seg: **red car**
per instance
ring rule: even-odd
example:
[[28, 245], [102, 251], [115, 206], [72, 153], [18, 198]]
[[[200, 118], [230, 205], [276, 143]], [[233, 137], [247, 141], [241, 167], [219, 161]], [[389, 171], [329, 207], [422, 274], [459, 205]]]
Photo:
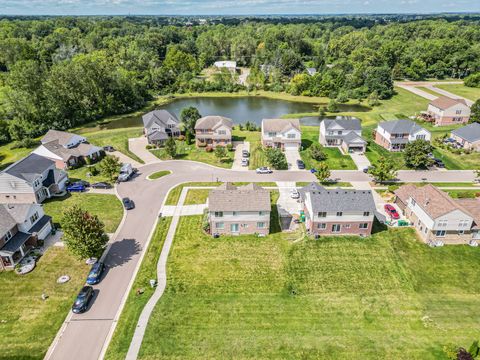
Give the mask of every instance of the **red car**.
[[384, 208], [386, 212], [392, 219], [397, 220], [400, 218], [400, 217], [396, 209], [390, 204], [385, 204]]

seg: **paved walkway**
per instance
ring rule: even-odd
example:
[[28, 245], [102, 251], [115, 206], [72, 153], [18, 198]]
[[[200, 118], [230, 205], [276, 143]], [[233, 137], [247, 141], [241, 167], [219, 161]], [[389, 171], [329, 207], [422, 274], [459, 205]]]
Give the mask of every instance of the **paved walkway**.
[[426, 99], [430, 100], [434, 100], [439, 97], [437, 96], [422, 90], [414, 86], [410, 85], [401, 84], [397, 84], [397, 86], [415, 94]]
[[168, 206], [164, 206], [161, 211], [162, 216], [166, 217], [170, 217], [178, 215], [180, 216], [199, 215], [203, 214], [204, 210], [207, 208], [207, 204], [196, 204], [198, 205]]
[[121, 163], [130, 163], [133, 167], [137, 168], [143, 165], [137, 161], [118, 151], [113, 151], [115, 152], [110, 152], [109, 155], [112, 155], [118, 157]]
[[293, 214], [299, 214], [300, 206], [296, 199], [291, 199], [291, 193], [292, 189], [296, 188], [296, 182], [276, 182], [280, 196], [277, 201], [277, 208], [280, 220], [282, 230], [289, 230], [292, 225]]
[[[394, 86], [397, 86], [429, 100], [434, 100], [441, 95], [456, 99], [464, 99], [468, 106], [472, 106], [474, 102], [471, 100], [439, 88], [434, 85], [463, 84], [463, 81], [432, 82], [423, 82], [396, 82]], [[427, 92], [417, 87], [424, 87], [429, 89], [439, 94], [438, 96]]]
[[354, 162], [357, 167], [357, 169], [363, 171], [363, 169], [367, 168], [372, 165], [371, 164], [368, 158], [367, 158], [365, 154], [357, 153], [349, 153], [350, 156]]
[[250, 152], [250, 144], [247, 140], [243, 142], [236, 142], [234, 143], [235, 149], [234, 160], [232, 166], [232, 170], [243, 171], [248, 171], [249, 167], [247, 166], [242, 166], [242, 157], [243, 159], [242, 150], [246, 150]]
[[464, 99], [466, 102], [468, 106], [472, 106], [474, 102], [474, 101], [471, 100], [464, 97], [459, 96], [455, 94], [440, 88], [433, 86], [426, 87], [440, 94], [451, 98], [458, 99]]
[[129, 149], [132, 152], [145, 162], [145, 164], [155, 163], [162, 161], [159, 159], [148, 150], [146, 148], [148, 142], [146, 137], [142, 136], [142, 137], [128, 139], [128, 143]]

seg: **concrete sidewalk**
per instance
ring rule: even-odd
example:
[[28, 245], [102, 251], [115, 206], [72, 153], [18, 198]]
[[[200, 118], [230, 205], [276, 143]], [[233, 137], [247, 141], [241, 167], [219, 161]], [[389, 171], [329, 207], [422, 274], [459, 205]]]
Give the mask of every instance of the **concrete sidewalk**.
[[162, 217], [182, 216], [199, 215], [203, 214], [205, 209], [207, 208], [207, 204], [199, 204], [195, 205], [172, 206], [164, 206], [161, 211]]

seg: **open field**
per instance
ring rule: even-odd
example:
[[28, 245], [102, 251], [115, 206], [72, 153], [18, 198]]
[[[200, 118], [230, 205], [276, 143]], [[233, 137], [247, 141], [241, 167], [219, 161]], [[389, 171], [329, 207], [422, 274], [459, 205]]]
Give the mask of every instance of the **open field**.
[[[42, 359], [64, 320], [77, 293], [84, 283], [90, 267], [82, 261], [78, 261], [69, 254], [65, 248], [52, 247], [40, 258], [34, 271], [24, 276], [17, 275], [13, 272], [0, 272], [0, 285], [3, 295], [0, 304], [1, 323], [0, 328], [0, 343], [2, 350], [0, 358], [5, 359]], [[70, 281], [64, 284], [57, 284], [56, 280], [61, 276], [66, 274], [71, 277]], [[44, 292], [49, 298], [44, 301], [40, 298]]]
[[123, 216], [123, 206], [116, 196], [111, 194], [93, 194], [83, 193], [81, 194], [73, 193], [61, 198], [52, 198], [45, 202], [43, 206], [46, 214], [50, 215], [52, 217], [52, 221], [57, 225], [61, 225], [61, 219], [65, 210], [73, 205], [77, 205], [94, 215], [97, 215], [101, 221], [105, 224], [105, 231], [108, 233], [114, 233]]
[[[202, 217], [196, 216], [181, 219], [168, 264], [168, 283], [166, 291], [152, 314], [140, 354], [140, 359], [161, 358], [167, 359], [216, 358], [314, 358], [335, 359], [339, 358], [444, 359], [442, 348], [449, 343], [466, 347], [477, 337], [480, 326], [479, 306], [480, 276], [479, 270], [480, 250], [465, 246], [454, 246], [432, 249], [418, 241], [412, 228], [381, 232], [369, 238], [323, 238], [319, 241], [307, 239], [293, 243], [280, 232], [261, 239], [251, 236], [211, 238], [200, 232]], [[113, 351], [109, 359], [121, 359], [125, 354]], [[192, 236], [192, 229], [197, 229], [196, 236]]]
[[446, 84], [444, 85], [437, 85], [435, 86], [439, 88], [450, 92], [460, 96], [464, 97], [473, 101], [475, 101], [480, 98], [480, 88], [476, 88], [468, 87], [464, 85], [456, 84]]
[[205, 204], [207, 201], [208, 196], [211, 189], [189, 189], [186, 196], [184, 204], [185, 205]]

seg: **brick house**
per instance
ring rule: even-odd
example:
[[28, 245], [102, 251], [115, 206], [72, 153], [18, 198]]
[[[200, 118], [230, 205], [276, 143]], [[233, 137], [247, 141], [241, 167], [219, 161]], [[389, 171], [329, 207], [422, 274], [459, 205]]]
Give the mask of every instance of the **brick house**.
[[427, 113], [434, 120], [435, 126], [445, 126], [455, 124], [467, 124], [470, 118], [471, 110], [464, 99], [454, 99], [447, 97], [442, 96], [430, 102], [428, 106]]
[[416, 123], [410, 120], [396, 120], [392, 121], [380, 122], [377, 126], [375, 133], [375, 143], [390, 151], [402, 151], [408, 143], [421, 139], [428, 141], [431, 141], [431, 133]]
[[214, 190], [210, 191], [208, 199], [208, 219], [211, 234], [230, 235], [258, 234], [263, 235], [269, 234], [270, 228], [270, 215], [271, 209], [270, 196], [270, 192], [252, 183], [248, 185], [240, 187], [236, 187], [230, 183], [224, 183]]
[[301, 143], [301, 136], [300, 123], [298, 119], [263, 119], [261, 125], [261, 137], [262, 145], [266, 147], [271, 147], [278, 148], [282, 150], [291, 149], [300, 149]]
[[230, 119], [220, 116], [206, 116], [197, 120], [195, 127], [196, 146], [205, 145], [209, 145], [214, 147], [219, 146], [224, 146], [231, 144], [233, 121]]

